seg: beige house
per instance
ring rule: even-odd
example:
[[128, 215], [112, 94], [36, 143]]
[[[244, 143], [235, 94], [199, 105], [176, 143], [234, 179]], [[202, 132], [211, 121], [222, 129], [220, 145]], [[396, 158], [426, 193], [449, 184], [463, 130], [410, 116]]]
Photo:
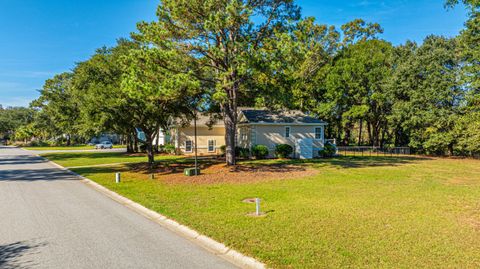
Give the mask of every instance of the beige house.
[[[252, 146], [261, 144], [267, 146], [271, 157], [274, 157], [275, 146], [278, 144], [290, 144], [294, 149], [294, 153], [292, 157], [301, 158], [312, 158], [317, 156], [320, 149], [323, 148], [325, 142], [324, 131], [327, 123], [314, 117], [309, 116], [299, 111], [286, 111], [274, 112], [262, 109], [256, 109], [244, 108], [239, 110], [239, 123], [237, 127], [237, 146], [244, 148], [251, 148]], [[225, 144], [225, 130], [223, 121], [219, 121], [209, 124], [209, 116], [201, 116], [197, 121], [197, 150], [199, 155], [220, 154], [220, 147]], [[171, 135], [172, 141], [180, 154], [194, 154], [194, 140], [195, 142], [193, 123], [187, 126], [177, 126], [171, 130]]]
[[[217, 121], [212, 124], [208, 116], [202, 115], [197, 120], [197, 151], [199, 155], [213, 155], [220, 154], [220, 147], [225, 144], [225, 130], [223, 121]], [[194, 130], [193, 120], [188, 126], [178, 125], [171, 129], [171, 141], [175, 146], [178, 153], [188, 155], [190, 154], [194, 154], [195, 128]]]

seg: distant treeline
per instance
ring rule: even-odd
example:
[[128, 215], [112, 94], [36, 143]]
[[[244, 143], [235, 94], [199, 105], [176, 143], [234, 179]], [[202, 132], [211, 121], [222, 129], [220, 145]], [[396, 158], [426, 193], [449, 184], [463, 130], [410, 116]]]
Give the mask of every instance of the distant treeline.
[[[303, 18], [297, 5], [291, 1], [221, 1], [213, 6], [203, 1], [179, 2], [172, 0], [164, 0], [157, 9], [158, 20], [152, 23], [142, 22], [138, 24], [138, 31], [128, 39], [120, 39], [115, 47], [98, 49], [90, 59], [77, 64], [73, 71], [60, 74], [46, 81], [39, 98], [28, 108], [0, 109], [0, 133], [19, 140], [28, 140], [33, 137], [44, 139], [61, 136], [80, 139], [104, 132], [114, 132], [126, 136], [132, 151], [135, 138], [135, 126], [145, 131], [147, 152], [152, 152], [152, 142], [160, 128], [168, 129], [174, 119], [190, 119], [199, 111], [222, 117], [226, 127], [226, 157], [229, 164], [234, 163], [235, 133], [238, 106], [254, 106], [275, 109], [299, 109], [329, 122], [325, 137], [336, 138], [338, 145], [370, 145], [382, 147], [407, 146], [418, 153], [445, 155], [472, 155], [480, 153], [480, 13], [478, 1], [462, 1], [470, 11], [463, 30], [457, 37], [428, 36], [421, 45], [410, 41], [396, 47], [381, 38], [382, 26], [357, 19], [338, 28], [317, 24], [313, 18]], [[446, 3], [447, 8], [456, 5], [458, 1], [451, 0]]]

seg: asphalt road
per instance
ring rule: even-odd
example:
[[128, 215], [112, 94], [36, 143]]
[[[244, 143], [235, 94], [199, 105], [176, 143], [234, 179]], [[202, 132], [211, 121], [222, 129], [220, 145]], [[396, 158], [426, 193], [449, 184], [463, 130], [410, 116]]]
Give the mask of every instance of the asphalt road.
[[230, 263], [123, 206], [100, 193], [90, 188], [79, 180], [24, 150], [0, 146], [0, 268], [183, 268], [237, 268]]

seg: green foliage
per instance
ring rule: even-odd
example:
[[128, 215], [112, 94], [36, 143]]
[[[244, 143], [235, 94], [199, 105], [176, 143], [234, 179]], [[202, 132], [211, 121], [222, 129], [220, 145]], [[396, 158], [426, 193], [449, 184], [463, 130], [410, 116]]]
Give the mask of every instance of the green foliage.
[[10, 140], [17, 138], [21, 140], [25, 138], [30, 138], [27, 136], [32, 135], [31, 124], [34, 119], [34, 111], [30, 109], [21, 107], [11, 107], [3, 108], [0, 104], [0, 139], [4, 138]]
[[457, 116], [460, 111], [464, 98], [464, 91], [457, 80], [460, 63], [455, 53], [457, 44], [455, 40], [441, 37], [430, 36], [425, 40], [423, 45], [419, 47], [414, 44], [409, 44], [398, 48], [398, 64], [390, 82], [394, 101], [392, 108], [392, 113], [390, 117], [396, 136], [395, 141], [406, 143], [421, 152], [432, 154], [444, 154], [448, 152], [453, 155], [453, 146], [456, 141], [451, 133], [457, 120]]
[[[164, 0], [158, 6], [156, 22], [138, 24], [138, 32], [132, 35], [133, 40], [120, 39], [115, 47], [98, 49], [90, 59], [77, 64], [73, 71], [57, 75], [46, 81], [38, 99], [31, 104], [32, 109], [0, 108], [0, 136], [27, 141], [31, 139], [69, 144], [84, 141], [88, 138], [104, 132], [113, 132], [126, 137], [129, 152], [137, 150], [136, 126], [146, 133], [147, 151], [153, 164], [152, 141], [159, 129], [168, 130], [173, 119], [188, 120], [193, 117], [195, 111], [207, 110], [215, 115], [222, 115], [226, 129], [226, 143], [229, 149], [234, 149], [239, 106], [257, 106], [275, 109], [298, 109], [327, 121], [326, 136], [337, 140], [341, 144], [409, 146], [416, 152], [441, 155], [450, 154], [474, 155], [478, 152], [478, 115], [480, 109], [480, 6], [478, 0], [447, 0], [445, 4], [450, 7], [463, 2], [469, 9], [465, 28], [457, 38], [428, 36], [421, 45], [409, 42], [396, 47], [378, 37], [384, 31], [379, 24], [356, 19], [341, 26], [339, 31], [333, 26], [317, 24], [313, 18], [301, 18], [300, 9], [290, 0], [250, 2], [246, 1], [188, 1]], [[224, 151], [228, 165], [235, 163], [235, 155], [248, 155], [239, 149]]]
[[175, 154], [176, 150], [175, 145], [171, 144], [167, 144], [162, 146], [162, 150], [164, 153], [171, 154]]
[[235, 155], [241, 158], [245, 159], [250, 157], [250, 149], [247, 148], [237, 147], [235, 149]]
[[226, 145], [221, 145], [220, 148], [220, 152], [222, 156], [224, 156], [226, 152]]
[[43, 124], [39, 121], [36, 122], [41, 125], [37, 125], [37, 128], [42, 129], [51, 136], [56, 136], [56, 137], [64, 135], [67, 137], [67, 145], [70, 145], [72, 138], [74, 139], [79, 132], [79, 120], [80, 110], [77, 97], [75, 99], [75, 90], [72, 83], [73, 73], [65, 72], [47, 80], [40, 92], [40, 97], [36, 100], [32, 102], [32, 107], [37, 110], [40, 110], [38, 117], [45, 120], [49, 124]]
[[275, 146], [275, 155], [279, 158], [285, 158], [290, 157], [293, 152], [293, 147], [287, 144], [279, 144]]
[[454, 149], [456, 154], [461, 155], [469, 156], [480, 155], [480, 111], [468, 113], [459, 118], [455, 126], [453, 131], [454, 135], [458, 141]]
[[[193, 73], [203, 84], [207, 98], [220, 109], [224, 118], [226, 130], [226, 143], [229, 149], [235, 149], [235, 139], [236, 125], [238, 120], [237, 109], [239, 105], [251, 105], [254, 100], [256, 85], [260, 84], [253, 76], [259, 70], [276, 68], [268, 62], [269, 56], [276, 53], [268, 45], [275, 43], [275, 33], [287, 33], [293, 22], [300, 20], [300, 9], [292, 0], [264, 1], [253, 2], [247, 1], [216, 1], [193, 0], [189, 1], [163, 0], [157, 8], [158, 21], [150, 23], [143, 22], [138, 24], [139, 33], [133, 34], [136, 40], [167, 51], [168, 55], [178, 60], [167, 62], [160, 60], [155, 63], [170, 70], [173, 74], [178, 75]], [[235, 164], [235, 150], [227, 150], [226, 159], [228, 164]]]
[[264, 159], [269, 155], [269, 151], [267, 146], [263, 145], [253, 145], [251, 151], [252, 155], [257, 159]]
[[319, 150], [319, 156], [325, 158], [330, 158], [334, 156], [335, 156], [337, 150], [336, 146], [331, 143], [327, 142], [321, 150]]

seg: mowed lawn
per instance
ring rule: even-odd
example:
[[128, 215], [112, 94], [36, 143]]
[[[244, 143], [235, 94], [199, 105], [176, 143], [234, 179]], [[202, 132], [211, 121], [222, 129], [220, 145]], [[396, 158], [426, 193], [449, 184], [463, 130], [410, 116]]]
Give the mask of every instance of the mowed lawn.
[[[30, 150], [41, 151], [46, 150], [44, 151], [51, 150], [91, 150], [95, 149], [95, 147], [90, 145], [77, 145], [73, 146], [50, 146], [30, 147], [22, 147], [25, 149]], [[113, 148], [126, 148], [126, 146], [122, 145], [113, 145]]]
[[[103, 152], [99, 151], [97, 152], [70, 152], [48, 153], [41, 154], [41, 156], [45, 157], [52, 161], [65, 167], [90, 166], [101, 165], [105, 164], [128, 163], [132, 163], [147, 162], [147, 158], [145, 154], [129, 154], [118, 152]], [[177, 156], [159, 155], [155, 157], [158, 161], [173, 160], [181, 158]]]
[[[345, 157], [332, 159], [308, 161], [302, 164], [318, 170], [318, 174], [304, 178], [273, 180], [251, 183], [174, 184], [162, 181], [162, 176], [157, 176], [155, 180], [149, 180], [147, 173], [131, 172], [128, 165], [72, 169], [77, 172], [129, 198], [170, 217], [263, 262], [274, 268], [480, 268], [480, 160], [470, 160], [404, 157]], [[259, 196], [262, 200], [262, 210], [268, 214], [264, 217], [251, 217], [246, 215], [254, 210], [254, 205], [243, 203], [242, 199]], [[114, 184], [114, 174], [117, 170], [123, 172], [121, 184]], [[66, 154], [61, 158], [56, 154], [54, 161], [60, 163], [71, 163]], [[259, 165], [286, 162], [298, 163], [298, 161], [254, 161]], [[92, 157], [86, 156], [85, 163]]]

